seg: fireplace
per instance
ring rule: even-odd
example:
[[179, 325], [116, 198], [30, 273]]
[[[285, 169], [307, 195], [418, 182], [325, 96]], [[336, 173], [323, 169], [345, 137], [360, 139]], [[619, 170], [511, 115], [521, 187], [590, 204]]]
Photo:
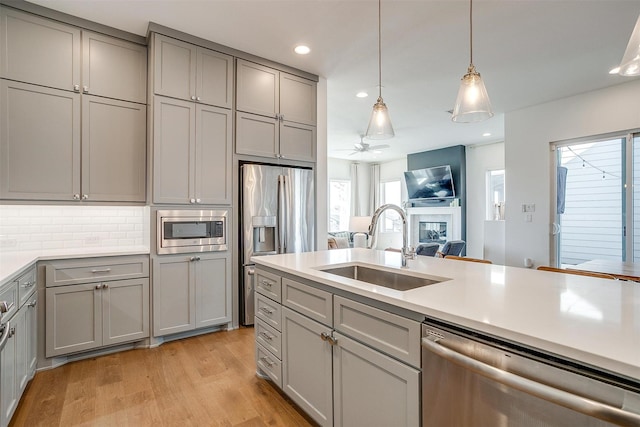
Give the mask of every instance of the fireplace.
[[418, 221], [418, 243], [437, 243], [442, 244], [446, 243], [447, 239], [447, 221]]

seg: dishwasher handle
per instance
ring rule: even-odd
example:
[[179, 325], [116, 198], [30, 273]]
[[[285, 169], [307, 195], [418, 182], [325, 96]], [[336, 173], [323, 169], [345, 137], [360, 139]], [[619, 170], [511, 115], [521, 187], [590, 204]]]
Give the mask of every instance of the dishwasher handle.
[[595, 418], [625, 426], [640, 426], [640, 415], [590, 399], [570, 393], [500, 369], [443, 346], [433, 339], [438, 337], [422, 338], [422, 348], [441, 357], [492, 380], [534, 396]]

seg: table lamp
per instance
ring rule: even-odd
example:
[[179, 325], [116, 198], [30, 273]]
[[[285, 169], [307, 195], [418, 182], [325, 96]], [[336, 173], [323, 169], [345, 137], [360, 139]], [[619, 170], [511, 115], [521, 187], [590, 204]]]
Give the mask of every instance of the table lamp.
[[353, 237], [353, 248], [366, 248], [367, 235], [370, 223], [371, 223], [371, 216], [354, 216], [350, 217], [349, 224], [349, 231], [355, 233]]

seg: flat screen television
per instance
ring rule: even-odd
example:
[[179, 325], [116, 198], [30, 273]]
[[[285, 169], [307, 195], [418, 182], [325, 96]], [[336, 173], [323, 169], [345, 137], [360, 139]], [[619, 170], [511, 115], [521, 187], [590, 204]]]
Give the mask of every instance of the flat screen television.
[[455, 196], [454, 186], [450, 164], [434, 167], [404, 172], [405, 179], [409, 200], [412, 201], [433, 199], [454, 198]]

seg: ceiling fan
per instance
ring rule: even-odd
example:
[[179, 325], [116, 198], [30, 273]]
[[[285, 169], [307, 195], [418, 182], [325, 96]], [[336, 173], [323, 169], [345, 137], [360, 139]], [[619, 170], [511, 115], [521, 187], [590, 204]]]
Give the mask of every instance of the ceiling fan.
[[352, 150], [352, 153], [349, 154], [350, 156], [359, 153], [365, 153], [370, 152], [376, 154], [380, 154], [381, 150], [391, 147], [387, 144], [375, 145], [371, 145], [363, 141], [363, 136], [360, 136], [360, 142], [354, 144], [354, 149], [344, 149], [339, 151], [347, 151]]

